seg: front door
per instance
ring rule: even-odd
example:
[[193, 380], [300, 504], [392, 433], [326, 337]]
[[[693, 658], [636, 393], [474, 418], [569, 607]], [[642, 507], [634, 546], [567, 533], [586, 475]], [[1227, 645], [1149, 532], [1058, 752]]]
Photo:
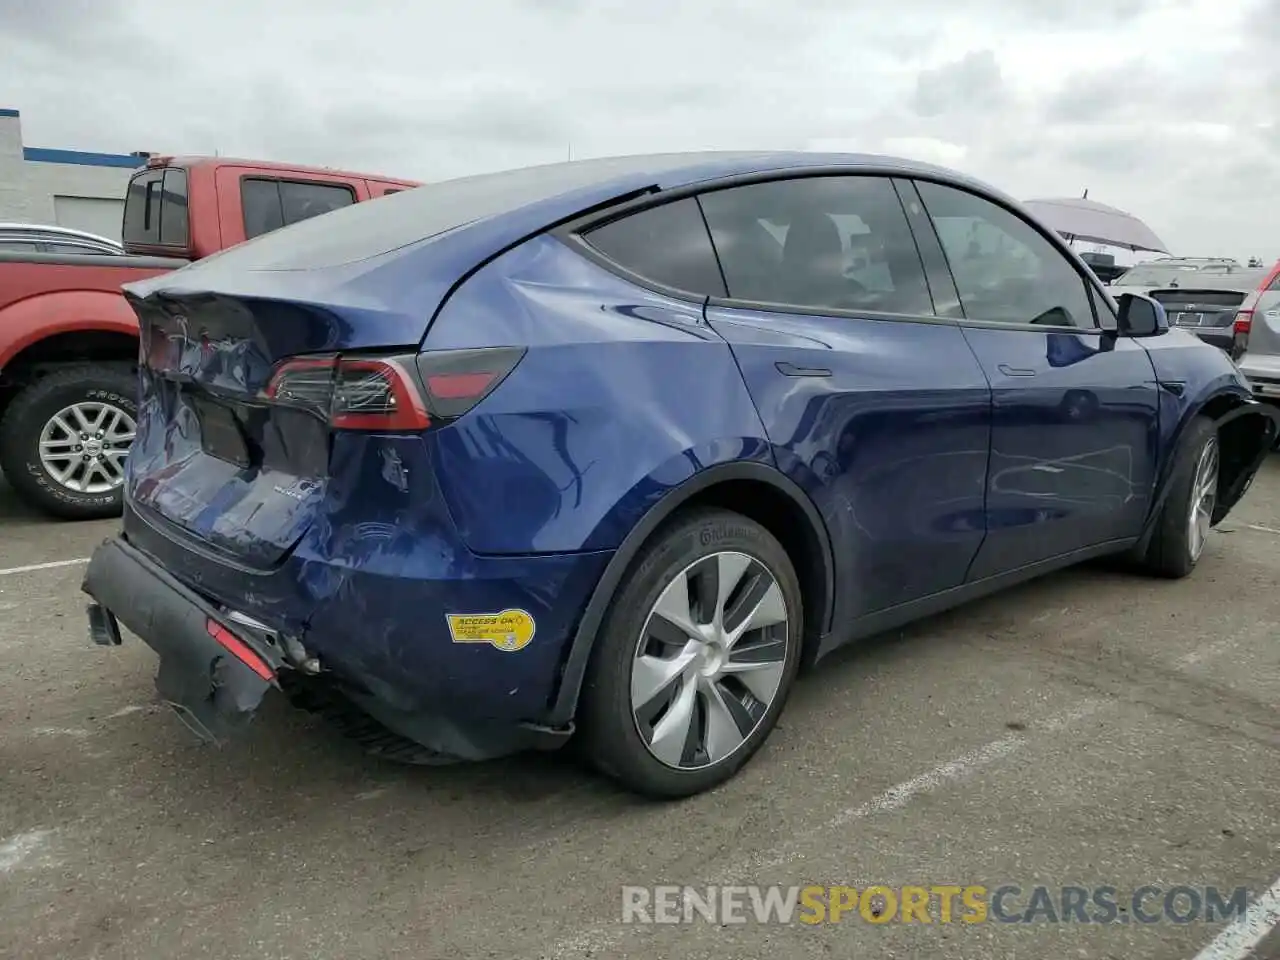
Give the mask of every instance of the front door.
[[984, 496], [990, 420], [990, 390], [957, 322], [935, 316], [928, 284], [893, 181], [876, 176], [823, 176], [771, 181], [708, 192], [699, 197], [723, 270], [729, 298], [712, 298], [705, 313], [711, 326], [730, 343], [771, 441], [778, 466], [808, 491], [827, 523], [836, 557], [838, 622], [960, 586], [984, 537]]
[[922, 181], [916, 187], [950, 265], [964, 316], [962, 333], [984, 370], [993, 392], [991, 455], [987, 484], [987, 536], [969, 574], [972, 581], [1138, 534], [1148, 514], [1157, 470], [1159, 397], [1153, 365], [1141, 342], [1115, 336], [1115, 317], [1094, 284], [1061, 249], [1021, 216], [980, 196], [953, 187]]

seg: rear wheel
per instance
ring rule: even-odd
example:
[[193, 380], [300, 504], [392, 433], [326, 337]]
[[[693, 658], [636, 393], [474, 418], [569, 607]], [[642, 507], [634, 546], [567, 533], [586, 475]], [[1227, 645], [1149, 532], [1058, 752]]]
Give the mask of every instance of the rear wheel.
[[135, 379], [125, 367], [79, 364], [59, 369], [32, 382], [11, 401], [0, 424], [0, 466], [7, 480], [27, 502], [52, 515], [67, 519], [90, 519], [119, 515], [122, 505], [125, 458], [136, 433], [137, 404]]
[[728, 779], [747, 762], [773, 729], [792, 685], [799, 661], [802, 627], [800, 584], [786, 551], [767, 530], [747, 518], [726, 511], [702, 510], [678, 519], [659, 532], [639, 556], [604, 620], [584, 685], [580, 727], [587, 753], [596, 766], [634, 791], [654, 797], [673, 798], [697, 794]]
[[1169, 495], [1163, 506], [1150, 544], [1140, 563], [1147, 572], [1172, 579], [1185, 577], [1194, 569], [1203, 552], [1213, 520], [1213, 512], [1217, 505], [1220, 467], [1220, 446], [1216, 427], [1207, 417], [1197, 417], [1190, 425], [1178, 451]]

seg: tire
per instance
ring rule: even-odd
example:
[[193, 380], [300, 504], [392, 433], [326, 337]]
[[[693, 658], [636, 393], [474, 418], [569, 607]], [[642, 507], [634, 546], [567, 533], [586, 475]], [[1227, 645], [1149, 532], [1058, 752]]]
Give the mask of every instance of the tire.
[[[1161, 509], [1150, 544], [1139, 562], [1140, 569], [1149, 574], [1171, 579], [1180, 579], [1191, 573], [1201, 556], [1203, 541], [1192, 531], [1191, 518], [1193, 507], [1197, 505], [1207, 512], [1210, 521], [1217, 501], [1218, 467], [1220, 456], [1218, 434], [1211, 419], [1198, 415], [1190, 424], [1177, 452], [1169, 495]], [[1212, 488], [1206, 499], [1201, 492], [1207, 478], [1200, 476], [1200, 469], [1206, 466], [1206, 458], [1212, 458]], [[1201, 535], [1207, 534], [1208, 523], [1201, 523]]]
[[[69, 482], [61, 482], [41, 456], [43, 435], [57, 445], [49, 449], [54, 454], [70, 457], [76, 452], [75, 439], [53, 420], [75, 409], [88, 413], [90, 424], [98, 412], [107, 411], [103, 426], [117, 425], [117, 436], [136, 429], [137, 409], [137, 384], [131, 372], [122, 365], [75, 364], [55, 370], [22, 389], [9, 404], [0, 423], [0, 466], [9, 482], [25, 501], [55, 518], [82, 520], [119, 516], [123, 505], [123, 481], [114, 479], [117, 463], [121, 468], [124, 460], [114, 452], [128, 447], [128, 442], [110, 443], [101, 448], [101, 465], [112, 477], [95, 471], [89, 483], [80, 483], [82, 489], [75, 489], [76, 473], [69, 477]], [[61, 422], [75, 429], [84, 425], [81, 421], [63, 418]], [[97, 457], [99, 440], [91, 435], [88, 446]], [[87, 467], [76, 467], [77, 475], [83, 476]], [[56, 461], [72, 465], [71, 458]]]
[[[595, 767], [631, 790], [651, 798], [673, 799], [701, 793], [731, 778], [756, 752], [775, 726], [794, 681], [800, 661], [803, 618], [800, 584], [786, 549], [764, 528], [746, 517], [725, 510], [701, 509], [678, 515], [658, 530], [637, 556], [607, 612], [588, 665], [579, 712], [580, 744]], [[727, 627], [748, 626], [734, 641], [710, 627], [681, 629], [654, 611], [660, 600], [668, 610], [677, 610], [678, 582], [683, 581], [691, 602], [683, 604], [689, 620], [702, 625], [713, 619], [702, 599], [716, 594], [713, 577], [740, 584], [727, 598]], [[652, 683], [648, 689], [663, 691], [650, 698], [637, 694], [640, 705], [633, 704], [633, 672], [645, 673], [638, 663], [669, 669], [677, 660], [690, 665], [667, 685]], [[683, 727], [672, 722], [681, 704], [691, 705], [686, 735], [660, 732]], [[744, 615], [748, 607], [759, 613], [755, 620]], [[748, 672], [741, 669], [747, 661], [756, 661]]]

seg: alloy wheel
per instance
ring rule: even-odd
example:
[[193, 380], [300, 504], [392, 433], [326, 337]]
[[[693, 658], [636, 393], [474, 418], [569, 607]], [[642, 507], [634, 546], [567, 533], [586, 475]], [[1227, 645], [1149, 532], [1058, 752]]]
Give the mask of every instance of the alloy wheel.
[[666, 766], [683, 770], [703, 768], [723, 761], [735, 754], [759, 727], [778, 694], [785, 670], [790, 635], [787, 603], [776, 578], [761, 561], [744, 553], [727, 551], [711, 554], [686, 567], [665, 587], [650, 612], [636, 648], [631, 675], [631, 707], [636, 726], [651, 755]]
[[1195, 471], [1189, 508], [1187, 541], [1192, 560], [1197, 560], [1203, 551], [1211, 525], [1213, 512], [1216, 505], [1219, 476], [1219, 450], [1217, 438], [1212, 436], [1203, 448]]
[[121, 408], [108, 403], [85, 401], [65, 407], [47, 421], [39, 436], [39, 457], [44, 468], [55, 481], [66, 489], [80, 493], [97, 494], [110, 492], [123, 485], [125, 459], [136, 433], [136, 421]]

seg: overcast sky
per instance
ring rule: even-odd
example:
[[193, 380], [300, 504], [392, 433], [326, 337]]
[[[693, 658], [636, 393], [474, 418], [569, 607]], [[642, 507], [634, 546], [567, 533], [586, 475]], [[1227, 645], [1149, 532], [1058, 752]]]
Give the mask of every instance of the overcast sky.
[[164, 0], [0, 0], [0, 105], [20, 108], [26, 145], [117, 152], [213, 153], [329, 165], [420, 179], [439, 178], [575, 156], [689, 149], [789, 148], [881, 152], [944, 163], [980, 177], [1021, 198], [1088, 195], [1140, 215], [1178, 254], [1280, 257], [1280, 0], [900, 0], [882, 5], [865, 0], [363, 0]]

